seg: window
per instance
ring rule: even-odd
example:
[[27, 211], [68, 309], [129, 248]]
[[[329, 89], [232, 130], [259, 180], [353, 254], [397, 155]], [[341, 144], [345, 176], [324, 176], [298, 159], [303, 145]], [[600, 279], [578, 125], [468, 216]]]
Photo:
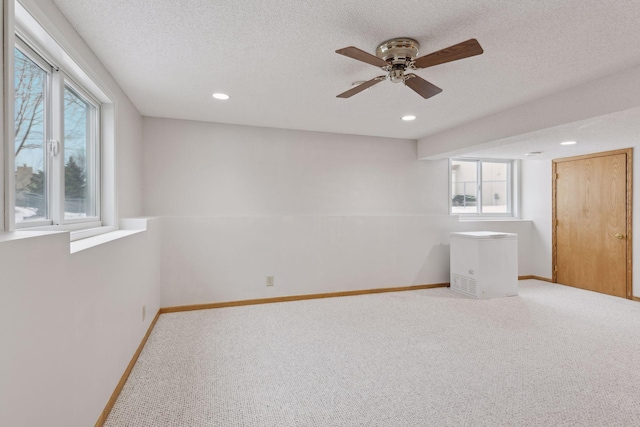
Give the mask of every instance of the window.
[[4, 40], [14, 47], [8, 51], [8, 63], [11, 67], [5, 76], [12, 85], [14, 99], [7, 105], [5, 125], [10, 134], [0, 152], [0, 186], [3, 190], [0, 214], [0, 229], [10, 231], [17, 229], [42, 230], [71, 230], [71, 240], [77, 240], [117, 229], [118, 218], [115, 203], [116, 184], [115, 175], [115, 127], [117, 91], [113, 93], [112, 79], [93, 55], [78, 56], [84, 45], [79, 36], [58, 31], [47, 19], [47, 13], [35, 2], [28, 2], [28, 8], [17, 0], [13, 3], [15, 20], [9, 20], [9, 28], [14, 27], [14, 31]]
[[35, 222], [45, 220], [49, 217], [47, 197], [49, 163], [46, 154], [46, 140], [47, 136], [45, 115], [47, 111], [45, 107], [48, 103], [48, 89], [50, 82], [51, 67], [35, 56], [30, 57], [17, 47], [14, 52], [14, 90], [15, 98], [14, 113], [15, 121], [14, 125], [15, 137], [14, 141], [15, 189], [15, 220], [17, 224], [27, 221]]
[[53, 66], [22, 40], [17, 39], [14, 51], [14, 92], [15, 96], [14, 113], [14, 156], [15, 228], [52, 225], [73, 225], [100, 226], [100, 171], [99, 167], [100, 139], [100, 104], [86, 91], [62, 71]]
[[511, 160], [451, 159], [450, 164], [451, 191], [450, 210], [451, 214], [494, 216], [514, 216], [514, 176], [515, 162]]

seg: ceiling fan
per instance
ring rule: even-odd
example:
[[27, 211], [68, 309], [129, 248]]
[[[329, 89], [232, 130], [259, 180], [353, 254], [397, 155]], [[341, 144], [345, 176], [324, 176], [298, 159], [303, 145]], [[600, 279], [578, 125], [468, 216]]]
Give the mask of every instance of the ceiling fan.
[[353, 46], [337, 50], [336, 53], [379, 67], [387, 73], [360, 84], [338, 95], [337, 98], [348, 98], [388, 78], [392, 82], [397, 83], [401, 82], [426, 99], [436, 95], [443, 90], [413, 73], [406, 73], [406, 71], [426, 68], [445, 63], [481, 54], [484, 51], [476, 39], [471, 39], [424, 56], [418, 58], [419, 44], [416, 40], [408, 38], [396, 38], [384, 42], [378, 46], [375, 56]]

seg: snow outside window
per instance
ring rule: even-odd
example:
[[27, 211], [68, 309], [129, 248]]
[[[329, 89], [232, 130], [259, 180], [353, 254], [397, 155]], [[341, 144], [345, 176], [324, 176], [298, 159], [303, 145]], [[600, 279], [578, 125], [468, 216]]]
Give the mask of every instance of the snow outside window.
[[14, 159], [15, 223], [17, 228], [52, 225], [83, 224], [99, 225], [100, 218], [99, 193], [100, 185], [99, 154], [100, 150], [99, 129], [100, 105], [83, 89], [62, 72], [48, 62], [30, 46], [18, 38], [14, 52], [14, 116], [15, 120]]

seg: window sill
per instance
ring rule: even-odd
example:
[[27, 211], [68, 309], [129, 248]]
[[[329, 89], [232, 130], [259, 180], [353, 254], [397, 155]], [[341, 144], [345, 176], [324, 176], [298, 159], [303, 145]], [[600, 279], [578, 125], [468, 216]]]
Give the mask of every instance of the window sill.
[[[71, 240], [73, 234], [76, 234], [76, 240], [71, 241], [69, 246], [71, 254], [85, 250], [110, 242], [115, 241], [133, 235], [146, 232], [148, 228], [148, 223], [151, 217], [143, 218], [131, 218], [121, 220], [121, 229], [106, 226], [92, 229], [73, 232], [66, 230], [18, 230], [11, 232], [0, 232], [0, 244], [5, 243], [9, 243], [24, 239], [35, 239], [53, 235], [67, 235]], [[81, 239], [78, 233], [87, 233]]]
[[531, 222], [531, 220], [512, 217], [466, 217], [458, 216], [458, 222]]
[[117, 231], [117, 228], [112, 226], [101, 226], [103, 227], [98, 227], [86, 229], [76, 230], [70, 232], [70, 241], [72, 242], [93, 237], [112, 232]]
[[0, 233], [0, 243], [16, 241], [18, 240], [35, 238], [57, 234], [65, 233], [62, 231], [45, 231], [17, 230], [12, 232], [6, 232]]
[[112, 231], [90, 237], [84, 238], [80, 240], [71, 241], [70, 246], [70, 253], [72, 254], [98, 246], [103, 244], [146, 231], [144, 228], [139, 230], [120, 230]]
[[117, 229], [109, 226], [92, 229], [78, 231], [71, 233], [70, 252], [72, 254], [133, 235], [146, 232], [149, 218], [131, 218], [121, 220], [121, 228]]

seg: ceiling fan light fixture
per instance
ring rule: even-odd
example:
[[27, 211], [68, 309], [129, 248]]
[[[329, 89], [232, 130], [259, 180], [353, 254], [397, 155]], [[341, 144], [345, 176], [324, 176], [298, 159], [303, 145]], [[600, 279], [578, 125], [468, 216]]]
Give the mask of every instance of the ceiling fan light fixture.
[[426, 99], [436, 95], [443, 90], [415, 74], [406, 72], [430, 67], [482, 54], [483, 50], [476, 39], [471, 39], [418, 58], [419, 43], [413, 39], [404, 37], [389, 40], [379, 45], [375, 56], [356, 47], [351, 46], [336, 50], [336, 53], [380, 68], [386, 74], [373, 78], [336, 96], [340, 98], [348, 98], [361, 92], [384, 80], [388, 80], [394, 83], [402, 83], [421, 96]]
[[577, 144], [577, 141], [563, 141], [565, 142], [561, 142], [560, 145], [572, 145]]
[[229, 99], [229, 95], [222, 93], [213, 93], [213, 98], [220, 100], [227, 100]]
[[416, 119], [416, 116], [414, 115], [406, 115], [401, 118], [404, 121], [412, 121]]

